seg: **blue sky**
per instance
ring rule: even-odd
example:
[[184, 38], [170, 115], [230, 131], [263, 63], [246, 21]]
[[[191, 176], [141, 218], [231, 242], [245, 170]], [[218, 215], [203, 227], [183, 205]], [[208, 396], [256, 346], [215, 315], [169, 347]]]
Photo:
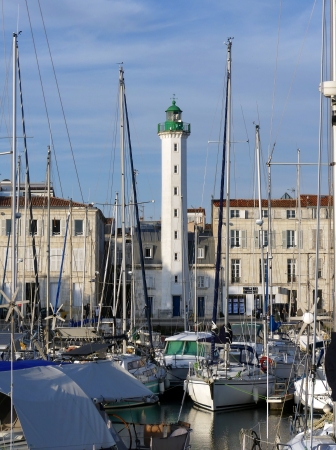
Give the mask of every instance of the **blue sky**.
[[[273, 162], [296, 162], [297, 148], [301, 148], [301, 161], [316, 162], [318, 153], [320, 62], [321, 44], [321, 3], [310, 0], [183, 0], [174, 3], [150, 0], [39, 0], [2, 0], [2, 63], [0, 69], [2, 112], [0, 125], [2, 138], [11, 135], [11, 51], [12, 32], [20, 30], [19, 49], [28, 140], [31, 180], [43, 182], [45, 178], [47, 146], [50, 142], [50, 135], [27, 11], [28, 7], [53, 138], [54, 150], [59, 167], [60, 183], [54, 161], [52, 173], [56, 194], [79, 202], [112, 203], [120, 185], [119, 137], [115, 134], [119, 63], [123, 61], [135, 167], [138, 171], [138, 201], [156, 200], [154, 204], [144, 203], [145, 219], [161, 219], [161, 169], [160, 140], [157, 134], [157, 123], [165, 121], [165, 112], [175, 94], [185, 122], [191, 123], [191, 134], [188, 140], [188, 207], [205, 207], [210, 222], [211, 195], [218, 199], [217, 144], [208, 144], [208, 140], [218, 140], [221, 127], [221, 107], [226, 61], [226, 39], [234, 36], [232, 51], [232, 141], [232, 198], [250, 198], [255, 196], [254, 165], [254, 123], [260, 123], [263, 160], [267, 160], [268, 148], [276, 142]], [[272, 169], [272, 194], [275, 199], [296, 186], [296, 167], [277, 166]], [[314, 166], [301, 171], [301, 193], [317, 193], [317, 171]], [[65, 126], [43, 26], [44, 22], [66, 119]], [[2, 156], [0, 178], [8, 178], [10, 173], [10, 158]], [[66, 125], [68, 129], [81, 186], [80, 190], [75, 171]], [[327, 171], [323, 169], [323, 194], [327, 193]], [[8, 149], [9, 140], [0, 139], [1, 152]], [[104, 213], [110, 215], [109, 207], [104, 207]], [[18, 120], [18, 136], [22, 130]], [[327, 161], [325, 145], [323, 159]], [[267, 193], [263, 182], [263, 197]]]

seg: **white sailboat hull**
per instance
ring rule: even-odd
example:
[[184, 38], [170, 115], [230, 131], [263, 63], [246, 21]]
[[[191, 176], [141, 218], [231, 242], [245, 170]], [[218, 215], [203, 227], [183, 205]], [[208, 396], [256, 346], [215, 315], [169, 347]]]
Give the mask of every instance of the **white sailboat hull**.
[[[187, 385], [188, 393], [195, 404], [200, 407], [212, 411], [234, 410], [254, 406], [259, 402], [265, 400], [267, 395], [267, 381], [266, 377], [257, 378], [253, 376], [245, 379], [237, 379], [221, 378], [207, 381], [192, 375], [189, 379]], [[275, 377], [269, 377], [268, 386], [270, 394], [274, 392], [274, 387]]]

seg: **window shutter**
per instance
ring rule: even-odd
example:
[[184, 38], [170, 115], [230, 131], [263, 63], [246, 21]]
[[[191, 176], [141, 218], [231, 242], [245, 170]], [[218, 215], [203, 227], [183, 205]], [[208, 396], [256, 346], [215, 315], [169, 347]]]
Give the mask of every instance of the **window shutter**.
[[66, 220], [62, 219], [61, 221], [60, 228], [60, 233], [63, 237], [65, 235], [66, 225]]
[[270, 244], [272, 248], [272, 249], [276, 248], [276, 234], [274, 230], [272, 232], [271, 230], [270, 240]]
[[254, 242], [255, 248], [260, 248], [259, 232], [260, 231], [254, 231]]
[[319, 232], [319, 248], [322, 249], [324, 248], [323, 243], [323, 229], [320, 229]]
[[333, 229], [331, 229], [330, 234], [330, 248], [333, 249], [334, 247], [334, 233]]
[[240, 210], [239, 213], [239, 217], [245, 219], [247, 218], [247, 211], [245, 210]]
[[86, 222], [84, 219], [84, 227], [85, 229], [83, 230], [86, 236], [88, 236], [90, 231], [90, 222], [87, 218]]
[[206, 276], [205, 279], [204, 284], [206, 288], [209, 288], [210, 286], [210, 280], [208, 276]]
[[230, 230], [230, 247], [232, 248], [234, 246], [234, 242], [235, 230]]
[[295, 246], [296, 246], [301, 249], [303, 248], [303, 231], [301, 230], [297, 230], [299, 231], [295, 231]]
[[312, 234], [311, 233], [312, 239], [311, 248], [314, 249], [316, 248], [316, 229], [313, 229], [311, 230]]
[[43, 236], [44, 232], [44, 223], [43, 219], [39, 219], [41, 220], [37, 220], [37, 235], [39, 236]]
[[285, 231], [282, 231], [282, 246], [283, 248], [287, 248], [287, 230], [283, 230]]
[[246, 230], [242, 230], [244, 231], [241, 231], [241, 246], [242, 248], [246, 248], [247, 246], [247, 234]]

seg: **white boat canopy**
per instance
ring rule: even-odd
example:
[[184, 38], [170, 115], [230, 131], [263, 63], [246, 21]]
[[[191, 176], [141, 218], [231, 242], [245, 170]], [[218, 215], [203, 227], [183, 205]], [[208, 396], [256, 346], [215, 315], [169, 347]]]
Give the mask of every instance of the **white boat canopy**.
[[98, 360], [94, 362], [87, 362], [75, 364], [64, 364], [58, 368], [74, 380], [90, 398], [98, 402], [103, 403], [132, 402], [136, 400], [145, 401], [149, 403], [157, 401], [157, 397], [142, 383], [117, 363], [107, 360]]
[[[54, 366], [42, 366], [29, 369], [12, 371], [13, 381], [13, 404], [24, 434], [28, 448], [35, 448], [55, 450], [73, 449], [88, 450], [95, 448], [110, 448], [116, 445], [111, 433], [97, 408], [88, 396], [74, 380], [63, 371]], [[2, 371], [0, 375], [0, 393], [10, 396], [11, 376], [11, 371]]]

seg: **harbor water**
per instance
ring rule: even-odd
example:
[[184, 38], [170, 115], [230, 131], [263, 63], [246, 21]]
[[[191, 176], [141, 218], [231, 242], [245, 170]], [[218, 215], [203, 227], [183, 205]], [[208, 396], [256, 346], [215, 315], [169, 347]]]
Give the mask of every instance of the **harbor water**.
[[[241, 448], [240, 439], [240, 433], [241, 429], [254, 429], [262, 441], [266, 441], [267, 435], [267, 416], [268, 418], [268, 441], [274, 442], [275, 436], [280, 436], [282, 444], [290, 439], [289, 421], [288, 419], [291, 412], [290, 408], [282, 417], [278, 414], [267, 414], [267, 409], [265, 404], [261, 407], [243, 410], [216, 413], [212, 413], [201, 409], [195, 408], [192, 401], [187, 397], [182, 406], [182, 393], [180, 399], [175, 394], [173, 399], [166, 395], [159, 404], [138, 407], [134, 408], [116, 409], [109, 412], [113, 421], [112, 413], [121, 417], [127, 422], [132, 422], [145, 424], [171, 423], [177, 421], [181, 410], [180, 420], [189, 423], [192, 429], [191, 438], [191, 450], [238, 450]], [[271, 448], [265, 444], [261, 443], [262, 448]]]

